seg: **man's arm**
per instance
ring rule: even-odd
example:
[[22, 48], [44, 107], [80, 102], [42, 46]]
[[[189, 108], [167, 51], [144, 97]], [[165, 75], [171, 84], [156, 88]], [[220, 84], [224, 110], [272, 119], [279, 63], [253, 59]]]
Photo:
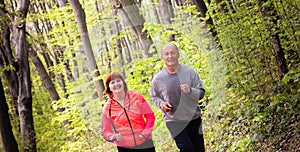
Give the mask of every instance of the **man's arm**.
[[156, 82], [158, 81], [153, 80], [152, 83], [150, 92], [150, 96], [153, 103], [160, 108], [161, 108], [164, 102], [164, 101], [161, 96], [161, 94], [159, 90], [159, 85], [157, 84], [160, 84]]
[[204, 89], [199, 76], [196, 72], [192, 69], [190, 73], [190, 80], [191, 82], [190, 91], [188, 95], [193, 99], [196, 101], [197, 101], [203, 98], [205, 93], [205, 89]]

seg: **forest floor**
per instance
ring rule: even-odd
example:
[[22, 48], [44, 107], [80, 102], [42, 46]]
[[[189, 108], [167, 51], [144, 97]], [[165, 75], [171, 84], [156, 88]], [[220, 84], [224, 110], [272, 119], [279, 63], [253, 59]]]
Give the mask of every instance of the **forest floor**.
[[300, 122], [295, 122], [287, 127], [285, 132], [274, 137], [279, 140], [274, 144], [277, 150], [275, 151], [278, 152], [300, 152]]

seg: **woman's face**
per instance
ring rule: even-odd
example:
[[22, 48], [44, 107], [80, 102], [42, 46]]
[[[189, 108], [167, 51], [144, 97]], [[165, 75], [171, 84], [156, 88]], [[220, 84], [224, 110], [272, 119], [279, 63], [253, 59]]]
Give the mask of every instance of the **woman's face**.
[[114, 78], [116, 79], [112, 79], [109, 84], [109, 86], [110, 90], [114, 93], [112, 94], [123, 92], [124, 90], [124, 85], [123, 81], [119, 78]]

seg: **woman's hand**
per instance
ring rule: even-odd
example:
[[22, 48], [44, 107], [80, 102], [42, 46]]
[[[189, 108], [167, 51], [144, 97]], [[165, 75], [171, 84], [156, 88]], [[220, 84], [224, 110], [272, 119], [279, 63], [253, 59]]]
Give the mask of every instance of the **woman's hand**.
[[145, 136], [142, 134], [140, 134], [139, 137], [141, 140], [146, 140]]
[[122, 139], [122, 135], [119, 133], [116, 134], [116, 139], [117, 141], [121, 141]]

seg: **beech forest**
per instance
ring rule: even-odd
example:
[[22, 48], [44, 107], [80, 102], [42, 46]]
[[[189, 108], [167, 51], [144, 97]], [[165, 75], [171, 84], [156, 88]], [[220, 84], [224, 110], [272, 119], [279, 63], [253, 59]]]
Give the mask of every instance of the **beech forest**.
[[32, 0], [0, 0], [0, 152], [116, 152], [115, 144], [105, 141], [101, 135], [101, 114], [108, 97], [103, 94], [105, 87], [105, 79], [108, 73], [115, 71], [122, 74], [129, 89], [141, 93], [155, 114], [155, 121], [152, 138], [157, 152], [179, 152], [177, 147], [166, 126], [161, 110], [151, 101], [150, 94], [151, 82], [155, 74], [165, 67], [161, 57], [161, 48], [169, 42], [178, 45], [180, 54], [179, 63], [192, 67], [197, 72], [206, 91], [203, 99], [199, 100], [202, 118], [205, 148], [209, 152], [276, 152], [300, 152], [300, 4], [300, 0]]

